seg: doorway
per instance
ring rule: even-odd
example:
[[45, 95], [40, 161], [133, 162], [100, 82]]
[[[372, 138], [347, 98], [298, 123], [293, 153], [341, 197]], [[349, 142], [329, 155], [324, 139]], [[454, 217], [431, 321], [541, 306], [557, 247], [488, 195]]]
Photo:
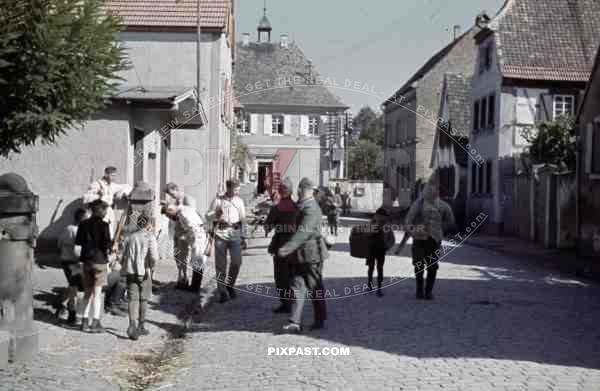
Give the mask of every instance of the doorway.
[[266, 191], [270, 191], [272, 180], [272, 163], [258, 163], [258, 175], [257, 192], [259, 195], [264, 193]]
[[134, 184], [140, 181], [143, 181], [144, 157], [144, 140], [145, 132], [138, 128], [134, 128], [134, 138], [133, 142], [134, 150]]

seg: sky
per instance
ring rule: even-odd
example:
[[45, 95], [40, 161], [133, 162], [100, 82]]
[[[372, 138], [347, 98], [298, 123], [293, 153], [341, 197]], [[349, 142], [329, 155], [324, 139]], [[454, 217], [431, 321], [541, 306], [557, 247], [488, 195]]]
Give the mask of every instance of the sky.
[[[296, 42], [318, 70], [323, 79], [339, 85], [332, 89], [355, 113], [366, 104], [378, 111], [381, 104], [404, 84], [432, 55], [450, 42], [453, 36], [452, 25], [460, 25], [463, 32], [474, 24], [476, 15], [483, 10], [491, 16], [495, 15], [505, 0], [278, 0], [267, 0], [267, 15], [273, 27], [271, 41], [279, 41], [280, 33], [287, 33]], [[253, 41], [257, 38], [256, 28], [263, 11], [263, 0], [236, 0], [237, 34], [240, 42], [242, 33], [249, 32]]]

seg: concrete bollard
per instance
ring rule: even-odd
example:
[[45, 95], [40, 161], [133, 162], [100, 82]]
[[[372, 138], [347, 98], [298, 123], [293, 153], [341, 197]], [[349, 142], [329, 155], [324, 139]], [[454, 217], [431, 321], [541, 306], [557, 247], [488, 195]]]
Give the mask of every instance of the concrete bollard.
[[[23, 178], [15, 174], [0, 175], [0, 334], [0, 364], [5, 354], [5, 346], [8, 345], [8, 361], [25, 361], [34, 357], [38, 351], [38, 335], [33, 324], [33, 300], [32, 279], [33, 249], [37, 232], [37, 226], [35, 220], [35, 214], [38, 209], [38, 197], [31, 192]], [[8, 344], [6, 344], [6, 335], [8, 335]]]

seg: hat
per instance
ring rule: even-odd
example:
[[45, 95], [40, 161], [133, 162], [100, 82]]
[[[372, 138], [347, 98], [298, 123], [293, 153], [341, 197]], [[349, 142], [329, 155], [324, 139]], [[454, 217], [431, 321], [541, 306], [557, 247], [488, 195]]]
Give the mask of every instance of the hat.
[[305, 190], [307, 189], [311, 189], [318, 190], [313, 181], [306, 177], [305, 177], [300, 180], [298, 187]]
[[294, 190], [294, 186], [292, 181], [289, 177], [285, 177], [281, 182], [280, 184], [280, 188], [284, 191], [289, 194], [292, 194]]
[[113, 166], [107, 166], [104, 171], [105, 175], [109, 175], [110, 174], [115, 173], [117, 172], [117, 168]]

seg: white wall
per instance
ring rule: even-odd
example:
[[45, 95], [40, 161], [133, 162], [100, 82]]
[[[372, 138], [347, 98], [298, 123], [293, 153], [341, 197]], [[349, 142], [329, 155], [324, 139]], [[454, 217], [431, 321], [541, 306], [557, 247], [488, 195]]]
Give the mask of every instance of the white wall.
[[[14, 172], [24, 177], [32, 191], [39, 196], [39, 211], [37, 215], [37, 223], [43, 236], [41, 239], [55, 237], [72, 218], [72, 214], [77, 206], [74, 202], [84, 194], [91, 181], [102, 176], [104, 168], [110, 164], [118, 169], [117, 183], [133, 183], [133, 172], [129, 157], [133, 155], [133, 149], [131, 145], [130, 122], [127, 114], [116, 109], [109, 109], [101, 116], [87, 122], [82, 130], [71, 129], [63, 136], [58, 139], [56, 145], [39, 145], [23, 148], [21, 155], [13, 155], [8, 159], [0, 159], [0, 173]], [[54, 213], [54, 224], [50, 227]]]

